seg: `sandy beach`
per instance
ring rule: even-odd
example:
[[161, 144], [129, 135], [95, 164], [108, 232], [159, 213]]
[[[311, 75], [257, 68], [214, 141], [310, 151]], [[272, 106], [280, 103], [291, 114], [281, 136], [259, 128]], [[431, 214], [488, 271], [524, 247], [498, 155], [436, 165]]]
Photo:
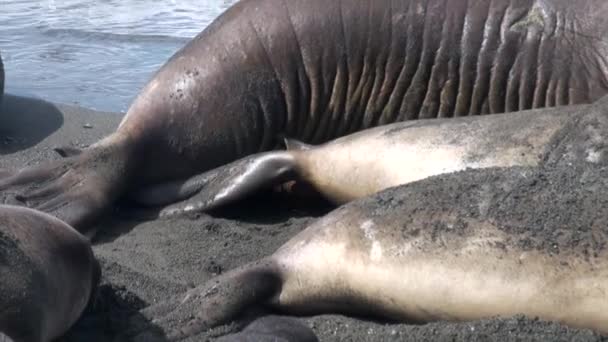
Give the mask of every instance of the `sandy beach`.
[[[220, 273], [269, 254], [318, 217], [331, 209], [321, 204], [313, 208], [266, 194], [244, 202], [212, 215], [202, 214], [173, 220], [140, 221], [126, 216], [123, 208], [99, 223], [100, 233], [94, 242], [94, 251], [102, 266], [103, 276], [98, 298], [93, 306], [89, 307], [81, 319], [61, 341], [125, 341], [119, 337], [127, 330], [132, 329], [139, 310], [208, 280]], [[78, 107], [7, 95], [4, 99], [0, 113], [0, 168], [17, 168], [60, 157], [51, 148], [66, 145], [85, 147], [113, 131], [121, 119], [121, 115], [114, 113], [102, 113]], [[588, 330], [573, 329], [554, 323], [519, 317], [460, 323], [439, 322], [421, 325], [393, 324], [336, 315], [320, 315], [298, 318], [314, 330], [320, 341], [579, 341], [598, 341], [607, 339]], [[213, 329], [190, 340], [195, 341], [209, 340], [238, 330], [242, 323], [237, 322]]]

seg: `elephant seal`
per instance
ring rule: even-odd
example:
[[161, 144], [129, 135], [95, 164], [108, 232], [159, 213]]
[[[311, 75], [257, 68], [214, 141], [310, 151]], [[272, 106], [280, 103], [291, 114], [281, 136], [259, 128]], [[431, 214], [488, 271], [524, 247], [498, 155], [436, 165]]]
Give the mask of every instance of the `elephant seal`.
[[93, 254], [89, 241], [70, 226], [51, 215], [22, 207], [2, 205], [0, 209], [0, 341], [8, 341], [49, 342], [63, 335], [76, 322], [95, 293], [100, 276], [100, 268]]
[[516, 167], [469, 170], [431, 177], [420, 181], [384, 190], [376, 194], [344, 205], [314, 222], [268, 257], [227, 272], [173, 299], [144, 309], [143, 314], [164, 330], [171, 340], [178, 340], [231, 320], [250, 309], [261, 306], [289, 314], [304, 315], [335, 313], [379, 318], [398, 322], [465, 321], [500, 316], [523, 315], [608, 333], [608, 242], [606, 193], [608, 189], [608, 168], [581, 161], [570, 166], [543, 168]]
[[278, 137], [284, 135], [309, 143], [319, 143], [363, 129], [389, 123], [414, 119], [496, 113], [542, 107], [593, 102], [608, 91], [607, 47], [603, 39], [608, 28], [604, 19], [608, 3], [598, 0], [574, 4], [567, 0], [480, 1], [440, 0], [346, 0], [329, 2], [322, 0], [242, 0], [233, 5], [168, 60], [140, 92], [115, 132], [82, 152], [64, 159], [19, 170], [0, 180], [0, 191], [4, 198], [18, 192], [24, 205], [51, 213], [89, 235], [94, 234], [89, 225], [120, 197], [132, 190], [156, 183], [186, 178], [254, 153], [272, 150], [278, 143]]
[[[303, 181], [313, 186], [318, 193], [338, 205], [363, 197], [393, 186], [405, 184], [435, 175], [469, 169], [516, 166], [540, 166], [554, 150], [556, 140], [573, 130], [582, 116], [591, 115], [602, 115], [601, 111], [594, 112], [589, 105], [578, 105], [522, 111], [506, 115], [493, 115], [447, 119], [431, 119], [401, 122], [363, 130], [318, 146], [312, 146], [296, 141], [287, 141], [288, 150], [267, 152], [252, 155], [195, 176], [183, 181], [175, 181], [143, 189], [132, 196], [137, 202], [146, 206], [157, 206], [178, 201], [160, 210], [159, 217], [169, 217], [192, 211], [208, 211], [242, 198], [261, 188], [290, 180]], [[608, 96], [594, 104], [599, 108], [608, 108]]]

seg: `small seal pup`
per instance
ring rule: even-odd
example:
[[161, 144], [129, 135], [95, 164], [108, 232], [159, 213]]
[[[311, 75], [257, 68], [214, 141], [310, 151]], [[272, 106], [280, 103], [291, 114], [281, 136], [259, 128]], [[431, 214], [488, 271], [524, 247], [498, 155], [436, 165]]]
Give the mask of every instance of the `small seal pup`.
[[49, 342], [63, 335], [79, 318], [95, 292], [100, 276], [100, 268], [93, 254], [89, 241], [70, 226], [51, 215], [23, 207], [0, 205], [0, 341], [29, 342]]
[[[311, 184], [315, 190], [334, 203], [341, 204], [396, 185], [405, 184], [431, 176], [468, 169], [516, 166], [539, 166], [555, 148], [554, 141], [572, 129], [581, 116], [589, 115], [589, 106], [579, 105], [525, 111], [508, 114], [446, 119], [432, 119], [401, 122], [368, 129], [316, 146], [312, 146], [291, 140], [287, 140], [288, 151], [275, 151], [255, 154], [182, 181], [175, 181], [147, 188], [132, 195], [135, 201], [147, 206], [169, 205], [160, 211], [160, 217], [168, 217], [191, 211], [207, 211], [240, 199], [263, 187], [294, 179]], [[597, 106], [608, 105], [607, 98], [599, 100]]]
[[184, 294], [143, 310], [143, 314], [164, 330], [171, 340], [178, 340], [231, 320], [248, 309], [261, 305], [289, 314], [306, 315], [337, 313], [373, 316], [399, 322], [464, 321], [493, 317], [530, 316], [608, 334], [608, 207], [605, 194], [608, 190], [608, 169], [580, 161], [575, 165], [544, 169], [515, 167], [463, 171], [432, 177], [406, 185], [390, 188], [371, 196], [345, 204], [310, 225], [268, 257], [227, 272]]
[[0, 196], [6, 197], [16, 193], [25, 205], [53, 214], [79, 230], [89, 230], [92, 222], [129, 191], [157, 183], [186, 178], [252, 154], [275, 149], [281, 135], [316, 144], [374, 126], [405, 120], [508, 112], [532, 108], [593, 102], [608, 92], [607, 47], [602, 39], [608, 31], [606, 17], [608, 1], [589, 0], [582, 4], [566, 0], [479, 1], [443, 0], [348, 0], [336, 1], [316, 0], [242, 0], [233, 5], [168, 60], [142, 89], [115, 132], [82, 152], [67, 158], [22, 169], [0, 180]]

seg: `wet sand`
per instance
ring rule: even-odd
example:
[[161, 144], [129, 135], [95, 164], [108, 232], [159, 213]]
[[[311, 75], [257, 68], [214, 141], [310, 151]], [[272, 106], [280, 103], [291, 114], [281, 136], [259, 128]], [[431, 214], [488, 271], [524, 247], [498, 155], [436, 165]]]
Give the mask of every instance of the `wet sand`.
[[[323, 205], [309, 206], [268, 195], [262, 195], [211, 215], [196, 215], [180, 219], [149, 221], [142, 221], [125, 217], [124, 210], [119, 210], [99, 223], [102, 233], [94, 240], [94, 251], [102, 266], [103, 277], [97, 301], [61, 341], [125, 341], [118, 338], [127, 330], [132, 329], [139, 309], [167, 298], [208, 280], [217, 274], [269, 254], [317, 217], [331, 209]], [[84, 147], [113, 131], [121, 119], [119, 114], [97, 112], [73, 106], [57, 105], [42, 101], [16, 97], [8, 95], [4, 99], [0, 113], [0, 168], [14, 168], [60, 157], [51, 148], [66, 145]], [[521, 317], [493, 319], [462, 323], [439, 322], [421, 325], [393, 324], [336, 315], [321, 315], [298, 318], [314, 330], [321, 341], [509, 341], [517, 340], [536, 341], [598, 341], [606, 339], [588, 330], [573, 329], [554, 323]], [[242, 324], [233, 323], [209, 331], [189, 340], [194, 341], [209, 340], [238, 330]]]

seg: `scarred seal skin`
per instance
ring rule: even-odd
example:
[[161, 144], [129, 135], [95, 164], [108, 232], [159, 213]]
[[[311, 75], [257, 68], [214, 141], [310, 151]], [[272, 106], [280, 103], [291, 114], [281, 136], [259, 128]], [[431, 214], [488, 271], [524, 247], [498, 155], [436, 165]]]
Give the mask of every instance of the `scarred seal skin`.
[[115, 132], [82, 152], [64, 159], [16, 171], [0, 180], [0, 191], [4, 198], [17, 191], [23, 204], [55, 215], [88, 235], [94, 234], [90, 224], [120, 197], [132, 190], [157, 183], [186, 178], [251, 154], [276, 148], [281, 135], [315, 144], [374, 126], [413, 119], [472, 115], [589, 102], [597, 99], [608, 90], [605, 37], [608, 27], [605, 19], [608, 3], [598, 0], [573, 3], [569, 0], [475, 1], [447, 0], [345, 0], [341, 1], [309, 0], [276, 1], [268, 0], [243, 0], [232, 6], [167, 61], [140, 92]]
[[95, 293], [100, 276], [100, 268], [93, 254], [89, 241], [74, 229], [51, 215], [22, 207], [2, 205], [0, 209], [0, 341], [21, 342], [50, 342], [63, 335], [76, 322]]

